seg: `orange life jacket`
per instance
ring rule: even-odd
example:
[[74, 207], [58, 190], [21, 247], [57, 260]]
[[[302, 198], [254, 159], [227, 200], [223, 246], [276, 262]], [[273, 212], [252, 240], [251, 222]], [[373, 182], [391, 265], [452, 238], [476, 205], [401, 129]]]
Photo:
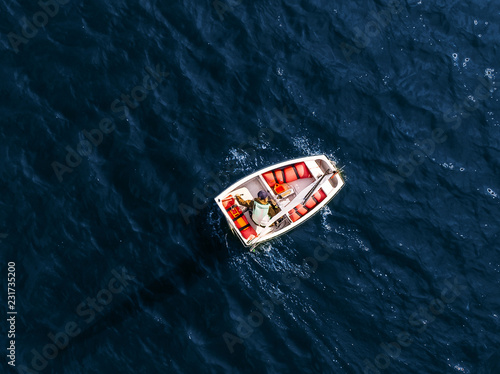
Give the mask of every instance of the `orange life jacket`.
[[235, 204], [235, 197], [231, 197], [226, 199], [222, 200], [222, 203], [229, 217], [235, 224], [238, 229], [241, 233], [244, 238], [247, 239], [252, 235], [257, 236], [257, 234], [253, 227], [250, 225], [244, 214], [239, 206]]

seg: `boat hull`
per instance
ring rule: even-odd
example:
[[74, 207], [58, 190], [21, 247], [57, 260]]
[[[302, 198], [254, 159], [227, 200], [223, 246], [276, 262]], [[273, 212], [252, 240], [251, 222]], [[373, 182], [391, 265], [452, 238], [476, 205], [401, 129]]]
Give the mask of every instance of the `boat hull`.
[[[319, 155], [290, 160], [264, 168], [238, 181], [227, 188], [215, 197], [216, 205], [220, 208], [230, 227], [242, 242], [244, 246], [253, 248], [257, 245], [289, 232], [316, 214], [334, 198], [343, 187], [345, 183], [335, 164], [323, 155]], [[280, 214], [275, 217], [276, 221], [274, 225], [264, 228], [254, 223], [251, 216], [251, 211], [239, 205], [236, 200], [236, 195], [240, 195], [243, 200], [253, 200], [261, 190], [265, 190], [280, 209]]]

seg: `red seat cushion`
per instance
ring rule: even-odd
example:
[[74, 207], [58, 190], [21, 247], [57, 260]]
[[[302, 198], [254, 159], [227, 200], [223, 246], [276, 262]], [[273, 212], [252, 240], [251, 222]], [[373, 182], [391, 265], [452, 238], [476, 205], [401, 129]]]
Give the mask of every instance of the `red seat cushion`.
[[304, 205], [300, 204], [293, 209], [288, 212], [288, 213], [293, 223], [305, 215], [317, 205], [327, 197], [326, 193], [320, 188], [314, 195], [310, 197]]
[[312, 177], [312, 176], [307, 167], [305, 162], [301, 162], [287, 167], [283, 169], [277, 169], [264, 173], [263, 177], [272, 189], [276, 183], [280, 183], [279, 184], [292, 182], [300, 178], [308, 178]]
[[275, 170], [264, 173], [263, 176], [266, 181], [271, 188], [277, 183], [280, 184], [284, 183], [284, 179], [283, 170], [279, 169], [275, 169]]

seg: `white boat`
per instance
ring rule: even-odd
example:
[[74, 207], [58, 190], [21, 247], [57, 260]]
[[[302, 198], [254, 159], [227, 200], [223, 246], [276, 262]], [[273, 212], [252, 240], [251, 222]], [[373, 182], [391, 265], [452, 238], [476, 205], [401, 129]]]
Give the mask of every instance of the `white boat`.
[[[245, 247], [250, 247], [254, 249], [257, 245], [290, 231], [313, 216], [332, 200], [345, 184], [335, 164], [324, 155], [318, 155], [291, 160], [270, 166], [254, 173], [238, 181], [226, 189], [215, 198], [215, 202], [221, 210], [231, 229], [239, 238]], [[259, 191], [266, 191], [272, 201], [279, 207], [280, 212], [264, 224], [257, 225], [253, 220], [251, 211], [238, 203], [236, 196], [240, 195], [243, 200], [252, 200], [257, 197]]]

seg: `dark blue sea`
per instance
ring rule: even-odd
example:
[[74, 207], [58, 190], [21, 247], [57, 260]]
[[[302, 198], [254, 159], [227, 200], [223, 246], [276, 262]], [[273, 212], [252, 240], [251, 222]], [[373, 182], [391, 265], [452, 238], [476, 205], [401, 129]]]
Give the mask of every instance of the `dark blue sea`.
[[[0, 5], [0, 86], [1, 98], [0, 159], [1, 373], [107, 373], [341, 373], [364, 374], [421, 373], [500, 374], [500, 108], [497, 77], [500, 67], [500, 6], [498, 1], [327, 0], [244, 1], [240, 0], [158, 1], [3, 0]], [[287, 159], [325, 153], [341, 170], [347, 185], [325, 209], [293, 231], [248, 253], [230, 230], [213, 198], [228, 186], [252, 172]]]

